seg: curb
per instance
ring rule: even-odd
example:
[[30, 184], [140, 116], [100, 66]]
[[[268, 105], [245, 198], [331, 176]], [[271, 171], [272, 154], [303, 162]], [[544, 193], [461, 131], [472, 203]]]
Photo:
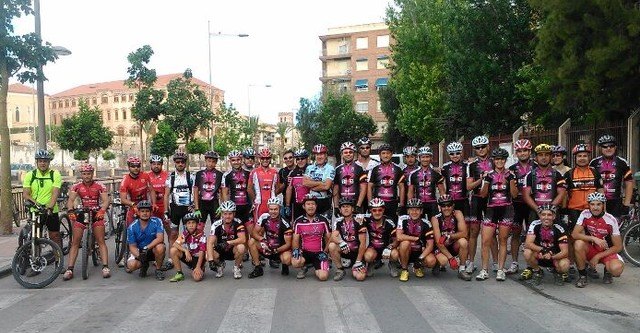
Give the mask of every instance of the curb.
[[12, 271], [11, 264], [7, 265], [0, 267], [0, 278], [2, 278], [6, 277], [10, 275], [12, 275]]

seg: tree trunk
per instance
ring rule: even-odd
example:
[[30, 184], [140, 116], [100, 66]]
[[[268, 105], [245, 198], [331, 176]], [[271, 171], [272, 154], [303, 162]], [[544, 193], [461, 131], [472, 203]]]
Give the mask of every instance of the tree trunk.
[[139, 122], [139, 128], [140, 148], [140, 154], [141, 166], [141, 170], [146, 170], [144, 169], [146, 160], [144, 153], [143, 133], [143, 122]]
[[11, 178], [10, 163], [10, 134], [8, 126], [7, 101], [9, 78], [9, 74], [8, 65], [5, 57], [0, 57], [0, 208], [0, 232], [4, 235], [12, 234], [12, 206]]

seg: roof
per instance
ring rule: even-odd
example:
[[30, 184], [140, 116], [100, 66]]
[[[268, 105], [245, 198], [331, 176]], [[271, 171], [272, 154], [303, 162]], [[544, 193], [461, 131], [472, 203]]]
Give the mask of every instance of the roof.
[[37, 92], [36, 90], [28, 86], [24, 85], [20, 83], [9, 84], [8, 91], [9, 93], [30, 94], [36, 94]]
[[[124, 80], [116, 80], [118, 81], [113, 81], [97, 83], [92, 83], [79, 86], [63, 91], [53, 95], [54, 98], [60, 97], [88, 95], [103, 91], [114, 91], [123, 92], [132, 90], [124, 84]], [[166, 87], [170, 80], [177, 78], [182, 77], [182, 73], [161, 75], [157, 76], [156, 87]], [[205, 88], [209, 87], [208, 83], [207, 83], [194, 77], [190, 80], [198, 85]], [[214, 90], [221, 90], [214, 86]]]

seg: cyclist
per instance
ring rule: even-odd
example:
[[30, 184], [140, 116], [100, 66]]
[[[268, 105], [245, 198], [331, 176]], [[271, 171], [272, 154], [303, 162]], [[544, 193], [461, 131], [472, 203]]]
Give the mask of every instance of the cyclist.
[[429, 220], [438, 213], [438, 208], [436, 202], [436, 189], [443, 194], [445, 193], [444, 179], [440, 173], [432, 168], [431, 163], [433, 153], [430, 147], [426, 146], [419, 148], [418, 155], [420, 161], [420, 165], [419, 169], [412, 173], [408, 182], [409, 186], [408, 193], [408, 198], [419, 198], [423, 205], [423, 212], [428, 220]]
[[[466, 188], [467, 176], [467, 164], [463, 159], [462, 153], [463, 147], [461, 143], [457, 142], [451, 142], [446, 148], [450, 160], [443, 165], [441, 170], [445, 183], [445, 193], [452, 197], [454, 204], [454, 209], [462, 212], [466, 222], [470, 220], [470, 212], [468, 196], [468, 192]], [[461, 260], [466, 260], [466, 257], [461, 257]]]
[[278, 185], [278, 171], [270, 166], [272, 155], [269, 148], [261, 148], [258, 153], [259, 159], [259, 166], [253, 169], [250, 174], [248, 184], [248, 192], [251, 202], [253, 202], [253, 216], [251, 220], [244, 223], [250, 236], [252, 232], [254, 223], [261, 215], [269, 212], [268, 199], [275, 196], [276, 189]]
[[412, 172], [417, 170], [420, 168], [417, 162], [417, 148], [414, 146], [407, 146], [403, 148], [403, 152], [405, 165], [403, 168], [404, 176], [405, 174], [405, 179], [409, 180]]
[[329, 274], [329, 259], [327, 253], [327, 245], [330, 239], [330, 232], [329, 221], [325, 216], [316, 213], [318, 206], [316, 203], [317, 198], [313, 194], [309, 194], [304, 197], [303, 202], [304, 214], [296, 219], [294, 223], [294, 232], [292, 242], [292, 266], [300, 269], [297, 275], [297, 279], [304, 279], [308, 269], [306, 264], [310, 264], [314, 267], [316, 277], [321, 281], [327, 281]]
[[130, 255], [127, 261], [127, 272], [130, 273], [140, 268], [139, 277], [146, 277], [150, 262], [155, 260], [155, 276], [157, 280], [164, 280], [164, 273], [161, 268], [165, 256], [164, 231], [161, 219], [151, 216], [153, 204], [147, 200], [143, 200], [137, 203], [138, 218], [128, 227], [127, 234]]
[[395, 220], [403, 210], [405, 202], [405, 188], [406, 182], [401, 168], [392, 162], [392, 147], [388, 144], [384, 143], [379, 148], [381, 163], [370, 170], [368, 174], [368, 182], [367, 197], [369, 201], [375, 198], [379, 198], [385, 201], [385, 209], [387, 216]]
[[67, 281], [73, 278], [73, 274], [74, 266], [83, 235], [83, 231], [87, 226], [79, 221], [74, 211], [77, 198], [80, 198], [82, 207], [90, 209], [93, 216], [93, 224], [89, 227], [93, 228], [95, 239], [99, 247], [101, 260], [103, 265], [102, 272], [103, 278], [108, 278], [111, 276], [108, 264], [108, 252], [105, 240], [105, 225], [104, 221], [105, 213], [109, 206], [108, 193], [105, 186], [93, 180], [94, 169], [92, 165], [88, 163], [83, 163], [80, 168], [81, 181], [73, 185], [69, 191], [69, 197], [67, 201], [68, 216], [73, 225], [73, 230], [72, 243], [69, 254], [69, 261], [67, 269], [64, 274], [63, 280]]
[[[623, 207], [630, 207], [633, 194], [634, 183], [633, 176], [627, 161], [617, 155], [617, 150], [616, 139], [611, 135], [604, 135], [598, 139], [598, 146], [600, 147], [601, 155], [590, 162], [590, 166], [595, 168], [600, 174], [602, 179], [607, 200], [606, 205], [606, 211], [618, 219], [624, 214]], [[624, 193], [621, 189], [624, 188]]]
[[570, 169], [570, 167], [566, 158], [567, 154], [567, 151], [565, 147], [561, 145], [552, 146], [551, 153], [552, 154], [551, 159], [551, 163], [554, 169], [558, 171], [563, 175]]
[[476, 280], [485, 280], [489, 277], [488, 270], [490, 250], [495, 242], [496, 227], [498, 231], [498, 267], [496, 275], [496, 281], [505, 281], [506, 275], [504, 268], [507, 252], [507, 242], [513, 223], [513, 210], [511, 198], [518, 195], [517, 185], [515, 177], [511, 171], [505, 168], [506, 160], [510, 154], [504, 149], [500, 148], [496, 148], [491, 153], [494, 169], [485, 176], [481, 188], [480, 195], [487, 198], [487, 208], [484, 220], [482, 224], [482, 269], [476, 277]]
[[361, 166], [354, 162], [355, 145], [351, 142], [345, 142], [341, 145], [340, 150], [342, 155], [343, 163], [336, 167], [335, 176], [333, 182], [333, 194], [334, 216], [339, 217], [340, 215], [339, 201], [344, 198], [352, 201], [355, 205], [355, 213], [363, 213], [362, 206], [366, 198], [367, 180], [367, 175]]
[[254, 266], [254, 270], [249, 274], [249, 278], [255, 278], [263, 275], [263, 270], [260, 264], [259, 257], [259, 253], [272, 262], [282, 262], [281, 275], [289, 275], [289, 265], [291, 265], [291, 243], [293, 231], [290, 223], [285, 220], [279, 213], [283, 202], [277, 197], [270, 197], [267, 203], [269, 211], [258, 218], [248, 243], [249, 249]]
[[359, 139], [357, 143], [358, 147], [358, 158], [356, 162], [359, 166], [361, 166], [364, 170], [368, 172], [376, 166], [380, 164], [378, 160], [371, 158], [370, 155], [372, 144], [371, 140], [367, 137], [362, 137], [364, 138]]
[[278, 177], [279, 181], [276, 191], [277, 194], [281, 194], [285, 195], [288, 184], [290, 180], [288, 177], [290, 172], [294, 170], [295, 166], [294, 152], [290, 148], [283, 153], [282, 157], [285, 164], [285, 167], [279, 169], [278, 173]]
[[309, 193], [315, 197], [316, 197], [317, 209], [317, 214], [322, 214], [329, 217], [331, 213], [331, 197], [330, 192], [333, 186], [333, 181], [335, 177], [335, 170], [333, 166], [328, 163], [327, 152], [327, 147], [322, 144], [318, 144], [313, 147], [312, 153], [315, 154], [315, 162], [307, 167], [303, 180], [303, 185], [309, 189]]
[[150, 164], [151, 170], [147, 174], [152, 188], [153, 188], [155, 195], [155, 201], [152, 213], [152, 216], [158, 217], [163, 221], [163, 225], [166, 231], [170, 231], [170, 221], [164, 218], [164, 213], [165, 209], [164, 204], [164, 199], [165, 185], [168, 174], [167, 172], [163, 170], [163, 158], [158, 155], [150, 155]]
[[250, 147], [245, 149], [242, 153], [243, 159], [243, 169], [247, 171], [252, 171], [255, 166], [255, 152], [253, 148]]
[[129, 171], [129, 173], [123, 177], [119, 191], [122, 204], [130, 207], [127, 212], [126, 219], [127, 227], [131, 224], [135, 218], [137, 203], [143, 200], [151, 200], [153, 206], [155, 206], [156, 195], [148, 175], [147, 173], [141, 172], [141, 159], [135, 156], [130, 156], [127, 160], [127, 164]]
[[369, 218], [362, 214], [355, 216], [357, 222], [365, 224], [368, 230], [369, 244], [364, 255], [364, 259], [368, 266], [367, 275], [370, 276], [374, 273], [370, 268], [372, 264], [380, 263], [384, 259], [388, 260], [388, 267], [391, 277], [398, 278], [398, 261], [399, 257], [397, 248], [396, 231], [396, 224], [391, 220], [384, 216], [385, 204], [380, 198], [375, 198], [369, 202], [370, 214]]
[[579, 273], [579, 278], [576, 283], [576, 287], [582, 288], [587, 285], [587, 277], [586, 266], [587, 262], [594, 270], [599, 262], [604, 265], [603, 283], [608, 284], [612, 283], [612, 276], [619, 277], [624, 269], [624, 263], [619, 253], [622, 249], [622, 242], [617, 221], [613, 215], [605, 211], [606, 201], [606, 195], [598, 192], [593, 192], [586, 197], [589, 204], [589, 209], [583, 211], [577, 221], [571, 236], [575, 239], [574, 245], [575, 255]]
[[431, 223], [423, 217], [423, 205], [420, 199], [412, 198], [407, 201], [407, 207], [408, 215], [399, 216], [396, 234], [399, 243], [398, 248], [398, 252], [401, 265], [400, 281], [404, 282], [408, 281], [409, 277], [408, 267], [409, 263], [413, 263], [415, 276], [419, 278], [425, 277], [422, 267], [433, 268], [436, 264], [436, 259], [433, 252], [434, 248], [434, 238], [433, 229]]
[[45, 149], [38, 149], [35, 154], [36, 168], [31, 172], [27, 173], [23, 181], [23, 197], [26, 202], [28, 200], [46, 206], [47, 210], [47, 215], [42, 217], [47, 228], [50, 239], [56, 243], [62, 248], [60, 232], [60, 222], [58, 214], [59, 210], [57, 201], [62, 183], [62, 178], [59, 171], [50, 169], [50, 163], [53, 158], [51, 154]]
[[173, 259], [177, 271], [173, 278], [170, 279], [170, 282], [179, 282], [185, 279], [182, 267], [181, 262], [185, 263], [192, 271], [192, 276], [195, 282], [201, 281], [204, 277], [204, 268], [206, 252], [206, 237], [203, 231], [198, 226], [200, 222], [198, 215], [194, 213], [188, 213], [183, 217], [182, 222], [186, 229], [179, 236], [170, 249], [170, 255]]
[[222, 192], [222, 201], [231, 201], [235, 203], [236, 207], [234, 216], [240, 220], [244, 224], [250, 217], [251, 205], [247, 189], [249, 178], [249, 171], [243, 169], [242, 164], [242, 153], [237, 150], [233, 150], [228, 153], [228, 157], [231, 167], [232, 168], [223, 175], [221, 186]]
[[467, 227], [464, 217], [461, 211], [455, 210], [453, 197], [446, 193], [438, 198], [437, 203], [440, 209], [440, 213], [431, 218], [431, 224], [433, 228], [435, 244], [437, 248], [434, 251], [437, 261], [436, 265], [433, 270], [434, 275], [440, 272], [439, 266], [444, 267], [448, 264], [454, 270], [458, 270], [458, 277], [466, 281], [471, 281], [471, 275], [467, 273], [464, 265], [460, 266], [455, 257], [459, 255], [462, 261], [467, 257], [468, 245], [466, 238], [468, 234]]
[[569, 268], [568, 249], [569, 248], [566, 230], [561, 225], [554, 223], [556, 219], [556, 207], [554, 206], [545, 204], [540, 207], [540, 219], [532, 222], [528, 230], [525, 244], [524, 257], [531, 268], [532, 266], [534, 280], [536, 284], [540, 284], [543, 277], [543, 272], [540, 266], [554, 269], [554, 280], [557, 285], [564, 285], [564, 280], [561, 274], [567, 273]]
[[295, 153], [296, 167], [288, 174], [289, 184], [286, 190], [285, 199], [285, 211], [290, 214], [284, 214], [290, 216], [292, 222], [296, 219], [304, 214], [304, 211], [302, 205], [303, 198], [309, 193], [307, 187], [303, 186], [304, 175], [308, 166], [308, 153], [304, 148], [300, 148]]
[[525, 182], [526, 176], [534, 167], [534, 163], [531, 158], [532, 143], [527, 139], [520, 139], [514, 142], [513, 147], [518, 161], [507, 168], [515, 175], [518, 189], [518, 195], [512, 198], [513, 204], [513, 219], [511, 242], [511, 252], [512, 262], [510, 266], [506, 271], [506, 274], [516, 274], [519, 270], [518, 258], [519, 256], [519, 248], [523, 239], [521, 239], [523, 224], [526, 228], [530, 223], [530, 207], [523, 201], [522, 192], [526, 184]]
[[367, 248], [367, 229], [365, 225], [356, 221], [353, 216], [354, 206], [353, 200], [349, 198], [341, 198], [339, 201], [340, 216], [336, 220], [328, 247], [329, 254], [336, 269], [333, 280], [338, 281], [342, 280], [345, 274], [344, 268], [352, 267], [352, 275], [358, 281], [364, 281], [367, 275], [367, 268], [364, 262], [364, 254]]
[[[468, 259], [465, 264], [467, 274], [472, 274], [475, 269], [474, 263], [476, 252], [478, 236], [480, 232], [480, 225], [484, 219], [487, 203], [487, 198], [480, 196], [481, 185], [484, 178], [493, 168], [489, 155], [490, 150], [489, 143], [489, 139], [485, 136], [476, 136], [472, 141], [476, 159], [468, 164], [467, 173], [467, 190], [472, 191], [471, 203], [470, 207], [471, 213], [471, 218], [469, 222], [469, 250]], [[493, 248], [492, 253], [494, 254], [493, 259], [497, 258], [497, 248]]]
[[242, 221], [235, 217], [236, 209], [236, 204], [232, 201], [223, 201], [220, 206], [222, 217], [213, 223], [211, 228], [210, 235], [207, 239], [207, 255], [210, 269], [216, 272], [215, 277], [220, 279], [223, 275], [226, 260], [234, 260], [233, 275], [234, 279], [240, 279], [242, 276], [241, 266], [246, 249], [247, 236], [245, 227]]
[[[164, 206], [168, 208], [165, 212], [165, 218], [171, 219], [171, 231], [169, 235], [169, 244], [174, 244], [178, 236], [179, 229], [182, 219], [185, 215], [193, 210], [193, 186], [195, 182], [195, 176], [186, 170], [187, 154], [181, 151], [177, 151], [173, 156], [173, 160], [175, 164], [175, 171], [170, 173], [165, 183]], [[163, 266], [163, 270], [168, 270], [173, 268], [173, 261], [171, 257]]]
[[215, 221], [217, 212], [219, 205], [220, 190], [222, 182], [223, 173], [216, 168], [219, 158], [219, 154], [214, 151], [208, 151], [204, 153], [205, 161], [205, 169], [198, 171], [195, 175], [195, 182], [193, 187], [194, 207], [194, 211], [199, 218], [199, 228], [203, 230], [208, 218], [211, 222]]

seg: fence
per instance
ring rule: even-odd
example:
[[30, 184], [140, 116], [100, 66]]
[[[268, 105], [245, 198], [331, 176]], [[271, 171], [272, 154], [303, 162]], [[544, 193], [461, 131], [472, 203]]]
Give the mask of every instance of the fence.
[[[629, 157], [627, 146], [626, 144], [629, 131], [626, 120], [621, 120], [619, 121], [612, 121], [595, 124], [576, 126], [570, 127], [567, 131], [567, 135], [569, 146], [570, 148], [579, 143], [586, 143], [591, 145], [595, 149], [597, 145], [597, 141], [599, 137], [605, 134], [611, 134], [617, 139], [618, 143], [617, 152], [618, 156], [628, 159]], [[595, 157], [597, 154], [597, 148], [594, 155]]]

